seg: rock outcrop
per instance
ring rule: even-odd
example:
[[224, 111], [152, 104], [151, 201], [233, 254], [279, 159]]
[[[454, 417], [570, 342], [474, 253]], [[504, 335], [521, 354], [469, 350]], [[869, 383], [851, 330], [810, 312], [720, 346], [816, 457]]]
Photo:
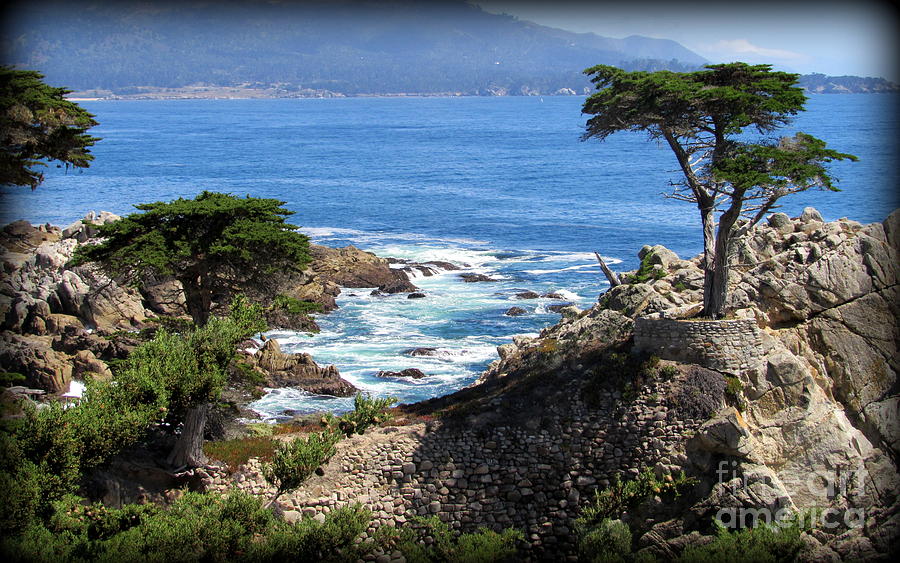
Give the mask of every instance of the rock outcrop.
[[[864, 528], [840, 522], [836, 531], [809, 540], [820, 553], [830, 552], [840, 556], [881, 553], [900, 539], [898, 503], [900, 488], [896, 462], [898, 451], [898, 374], [900, 247], [900, 212], [893, 213], [884, 223], [864, 225], [845, 219], [825, 224], [816, 210], [808, 209], [797, 219], [776, 213], [738, 242], [737, 263], [730, 280], [730, 305], [735, 319], [751, 319], [759, 328], [754, 354], [729, 372], [729, 406], [705, 421], [684, 444], [686, 460], [678, 467], [700, 477], [702, 493], [684, 513], [649, 529], [640, 544], [658, 555], [686, 542], [690, 533], [724, 507], [761, 510], [827, 508], [841, 515], [867, 514]], [[499, 348], [500, 358], [478, 380], [487, 385], [548, 371], [594, 369], [596, 354], [617, 341], [628, 344], [635, 318], [670, 319], [688, 317], [700, 311], [703, 276], [698, 259], [684, 260], [660, 246], [643, 248], [641, 254], [656, 265], [658, 279], [612, 287], [591, 310], [570, 314], [535, 338], [519, 338]], [[666, 339], [661, 336], [658, 349], [644, 347], [666, 358]], [[714, 476], [721, 466], [729, 470], [727, 475]]]
[[343, 397], [355, 394], [357, 390], [351, 383], [340, 377], [338, 370], [335, 366], [320, 367], [309, 354], [301, 353], [287, 354], [282, 352], [276, 339], [268, 339], [259, 350], [252, 354], [247, 353], [243, 354], [243, 362], [261, 373], [265, 378], [267, 387], [293, 387], [317, 394]]

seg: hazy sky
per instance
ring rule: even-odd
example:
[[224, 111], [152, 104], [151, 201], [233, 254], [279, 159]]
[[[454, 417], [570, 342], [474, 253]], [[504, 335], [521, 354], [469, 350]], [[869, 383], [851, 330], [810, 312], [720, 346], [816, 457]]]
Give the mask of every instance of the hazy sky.
[[897, 50], [898, 11], [889, 1], [877, 2], [872, 0], [766, 1], [735, 2], [731, 0], [705, 1], [619, 0], [615, 2], [604, 0], [558, 0], [547, 2], [520, 0], [469, 0], [489, 12], [509, 14], [541, 24], [577, 32], [593, 32], [603, 36], [619, 38], [634, 35], [672, 39], [713, 62], [745, 61], [751, 63], [771, 63], [779, 69], [805, 73], [819, 72], [830, 75], [882, 76], [900, 83], [900, 71], [897, 67]]

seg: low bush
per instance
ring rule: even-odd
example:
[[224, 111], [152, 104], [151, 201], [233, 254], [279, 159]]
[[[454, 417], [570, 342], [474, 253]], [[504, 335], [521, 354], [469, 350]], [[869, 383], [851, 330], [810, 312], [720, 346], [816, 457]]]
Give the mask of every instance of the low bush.
[[686, 477], [683, 471], [677, 475], [666, 475], [658, 479], [652, 469], [647, 468], [633, 480], [623, 481], [617, 476], [608, 488], [595, 490], [593, 498], [589, 504], [582, 508], [580, 517], [576, 521], [576, 528], [586, 529], [598, 525], [602, 520], [619, 518], [624, 511], [635, 506], [656, 495], [670, 495], [675, 498], [679, 497], [682, 492], [696, 483], [696, 479]]
[[2, 553], [8, 561], [144, 561], [153, 562], [186, 561], [237, 562], [330, 561], [356, 560], [364, 553], [353, 544], [354, 539], [368, 527], [372, 514], [358, 505], [340, 508], [327, 515], [323, 524], [309, 518], [292, 525], [274, 517], [271, 511], [264, 509], [259, 498], [239, 492], [226, 495], [187, 493], [166, 509], [151, 505], [128, 505], [121, 509], [110, 509], [98, 504], [85, 505], [82, 498], [70, 496], [55, 504], [55, 513], [46, 525], [31, 526], [21, 536], [3, 539]]
[[624, 561], [632, 549], [632, 534], [629, 526], [620, 520], [605, 518], [598, 524], [586, 530], [580, 539], [578, 544], [579, 560], [592, 563]]
[[287, 443], [283, 443], [276, 447], [271, 463], [264, 465], [263, 474], [267, 482], [276, 487], [276, 493], [271, 502], [283, 493], [297, 488], [336, 452], [335, 445], [340, 439], [340, 433], [327, 429], [320, 432], [310, 434], [305, 437], [298, 437]]
[[797, 561], [805, 545], [801, 537], [803, 529], [798, 523], [794, 522], [775, 526], [763, 525], [757, 527], [731, 531], [720, 525], [716, 537], [712, 542], [699, 546], [688, 547], [675, 561], [679, 563], [718, 563], [724, 561], [739, 563], [785, 563]]
[[655, 267], [655, 265], [651, 264], [650, 260], [654, 253], [649, 251], [641, 261], [638, 270], [631, 274], [623, 276], [623, 282], [631, 284], [642, 283], [653, 280], [658, 280], [666, 277], [667, 273], [664, 269]]
[[[485, 563], [511, 561], [517, 561], [517, 542], [524, 541], [524, 534], [518, 530], [508, 528], [499, 533], [483, 528], [471, 533], [465, 533], [455, 536], [448, 525], [435, 516], [428, 518], [416, 518], [411, 526], [407, 526], [399, 530], [388, 530], [395, 535], [386, 542], [400, 550], [409, 563], [436, 563], [441, 562], [464, 563]], [[425, 543], [425, 538], [431, 538], [430, 543]], [[381, 540], [385, 544], [383, 536]]]
[[321, 304], [315, 302], [299, 300], [288, 296], [279, 294], [274, 299], [269, 309], [276, 310], [280, 309], [290, 314], [294, 315], [316, 313], [321, 312], [323, 308]]
[[713, 416], [724, 403], [726, 387], [726, 383], [723, 377], [717, 372], [697, 366], [692, 366], [679, 391], [673, 398], [676, 413], [681, 419], [706, 420]]
[[394, 415], [387, 410], [397, 401], [393, 397], [381, 398], [376, 398], [358, 393], [354, 399], [354, 410], [336, 419], [328, 419], [324, 424], [330, 425], [336, 423], [341, 432], [348, 437], [354, 434], [364, 434], [365, 430], [375, 425], [390, 421]]

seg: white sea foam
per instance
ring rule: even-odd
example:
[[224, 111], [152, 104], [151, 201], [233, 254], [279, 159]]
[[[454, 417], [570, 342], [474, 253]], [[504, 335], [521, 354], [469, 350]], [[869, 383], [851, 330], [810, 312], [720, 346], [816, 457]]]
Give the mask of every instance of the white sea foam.
[[588, 270], [595, 270], [599, 273], [600, 271], [596, 264], [588, 264], [584, 265], [571, 266], [557, 269], [537, 269], [523, 270], [524, 273], [528, 273], [534, 275], [540, 275], [567, 271]]

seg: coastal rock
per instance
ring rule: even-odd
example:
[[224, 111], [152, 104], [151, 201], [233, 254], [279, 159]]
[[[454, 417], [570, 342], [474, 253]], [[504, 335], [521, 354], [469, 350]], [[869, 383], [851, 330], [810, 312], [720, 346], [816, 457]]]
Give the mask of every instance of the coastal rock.
[[59, 229], [48, 225], [44, 225], [36, 228], [26, 221], [20, 220], [4, 226], [0, 232], [0, 246], [7, 252], [22, 254], [30, 253], [43, 242], [53, 242], [58, 241], [61, 235]]
[[523, 308], [519, 307], [510, 307], [503, 315], [510, 316], [520, 316], [524, 315], [529, 312]]
[[73, 239], [79, 242], [85, 242], [97, 236], [98, 231], [95, 225], [101, 225], [111, 223], [120, 219], [121, 217], [107, 211], [102, 211], [98, 214], [93, 211], [89, 211], [83, 219], [76, 222], [63, 229], [61, 234], [63, 239]]
[[315, 245], [310, 245], [310, 252], [313, 257], [310, 267], [316, 274], [318, 280], [332, 282], [342, 287], [352, 288], [375, 287], [387, 286], [398, 280], [408, 280], [404, 273], [391, 269], [388, 261], [371, 253], [363, 251], [353, 246], [349, 246], [342, 248], [331, 248]]
[[650, 284], [644, 283], [624, 284], [611, 288], [601, 299], [602, 306], [618, 311], [627, 316], [632, 317], [642, 314], [649, 314], [666, 310], [671, 307], [672, 303], [658, 293]]
[[488, 276], [484, 274], [474, 273], [464, 273], [458, 275], [462, 278], [464, 282], [470, 283], [483, 282], [494, 282], [499, 281]]
[[398, 372], [392, 371], [380, 371], [376, 373], [376, 377], [385, 378], [403, 378], [420, 379], [426, 377], [426, 374], [416, 368], [408, 368]]
[[410, 293], [417, 292], [418, 288], [407, 279], [398, 279], [393, 280], [386, 284], [380, 286], [372, 292], [372, 295], [386, 295], [400, 293]]
[[[146, 319], [146, 313], [140, 296], [134, 288], [121, 286], [101, 273], [98, 269], [91, 265], [67, 268], [78, 242], [72, 238], [53, 241], [43, 241], [5, 277], [3, 295], [0, 299], [0, 312], [4, 312], [4, 327], [14, 330], [29, 329], [19, 322], [23, 308], [30, 308], [38, 301], [46, 302], [52, 314], [65, 314], [75, 316], [85, 325], [107, 330], [128, 329], [141, 326]], [[37, 329], [41, 331], [39, 323]]]
[[266, 378], [266, 387], [293, 387], [305, 390], [311, 393], [343, 397], [355, 394], [357, 390], [351, 383], [341, 378], [335, 366], [320, 367], [309, 354], [302, 353], [284, 354], [275, 339], [268, 339], [262, 347], [254, 354], [244, 354], [244, 362], [260, 371]]
[[646, 260], [651, 265], [657, 265], [666, 270], [675, 263], [680, 262], [680, 258], [675, 253], [664, 246], [659, 245], [653, 246], [645, 246], [639, 251], [638, 256], [641, 261]]
[[68, 355], [56, 351], [52, 348], [50, 336], [19, 335], [5, 330], [0, 336], [0, 370], [10, 373], [19, 373], [25, 376], [24, 386], [41, 389], [49, 393], [61, 393], [67, 390], [72, 379], [73, 366]]
[[424, 356], [435, 356], [438, 352], [438, 348], [428, 347], [419, 347], [421, 348], [416, 348], [405, 350], [404, 354], [415, 357]]
[[140, 291], [142, 297], [147, 308], [157, 314], [171, 316], [178, 316], [187, 314], [183, 288], [180, 282], [170, 277], [161, 279], [153, 278], [142, 280]]
[[516, 293], [515, 297], [518, 299], [536, 299], [540, 297], [540, 295], [533, 291], [526, 291], [522, 292]]
[[407, 298], [410, 299], [419, 299], [427, 297], [428, 296], [424, 293], [420, 292], [414, 292], [409, 294]]

